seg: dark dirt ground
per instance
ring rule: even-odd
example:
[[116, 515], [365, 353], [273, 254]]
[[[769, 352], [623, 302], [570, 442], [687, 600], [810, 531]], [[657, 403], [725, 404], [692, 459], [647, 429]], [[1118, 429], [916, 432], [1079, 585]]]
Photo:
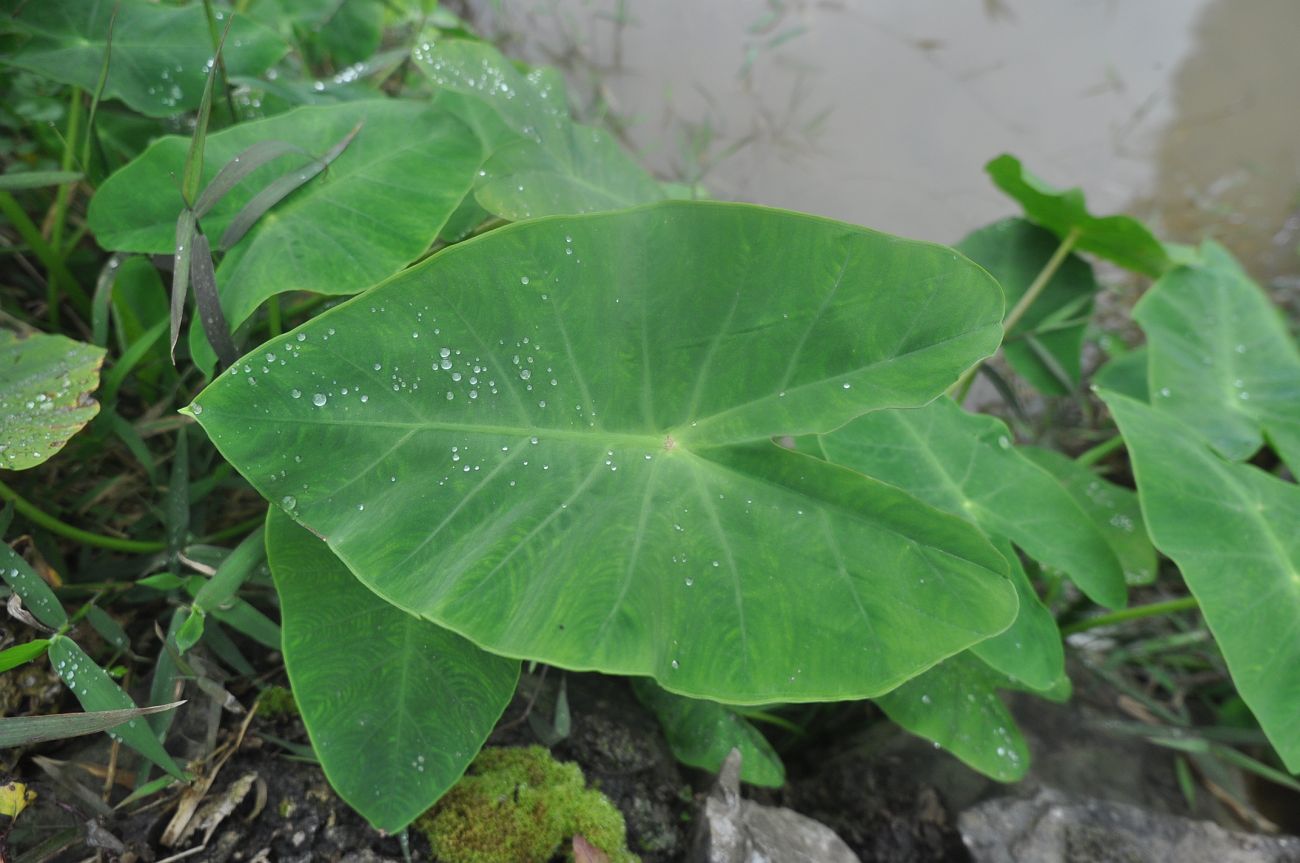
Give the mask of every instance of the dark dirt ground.
[[[772, 736], [786, 761], [790, 781], [780, 792], [746, 787], [746, 794], [765, 803], [788, 806], [830, 825], [865, 862], [911, 863], [970, 860], [955, 826], [959, 811], [996, 793], [1026, 794], [1040, 783], [1176, 814], [1189, 815], [1175, 777], [1171, 755], [1132, 736], [1118, 736], [1099, 730], [1111, 697], [1104, 691], [1081, 686], [1074, 700], [1063, 707], [1025, 699], [1016, 709], [1034, 752], [1035, 769], [1027, 784], [1002, 787], [971, 772], [945, 753], [896, 729], [867, 704], [818, 709], [819, 746], [780, 731]], [[9, 839], [14, 861], [94, 861], [98, 840], [102, 860], [149, 861], [181, 860], [252, 863], [256, 861], [376, 863], [403, 859], [398, 839], [380, 836], [331, 792], [318, 766], [292, 758], [280, 742], [307, 743], [301, 722], [291, 717], [253, 719], [241, 744], [221, 769], [201, 805], [226, 803], [224, 817], [214, 822], [204, 845], [205, 826], [169, 847], [161, 839], [177, 807], [176, 794], [157, 795], [131, 815], [104, 815], [88, 830], [96, 808], [71, 791], [70, 780], [100, 795], [109, 748], [102, 736], [35, 748], [25, 754], [16, 772], [38, 790], [39, 801], [20, 817]], [[571, 720], [570, 734], [552, 748], [557, 757], [580, 764], [590, 782], [612, 799], [627, 819], [630, 847], [648, 863], [682, 860], [689, 843], [697, 800], [710, 787], [710, 775], [676, 764], [653, 716], [640, 706], [623, 680], [571, 673], [565, 677]], [[242, 717], [197, 710], [178, 720], [182, 739], [197, 743], [219, 726], [218, 746], [237, 735]], [[525, 715], [528, 700], [521, 695], [510, 706], [489, 745], [518, 745], [539, 742]], [[1195, 815], [1242, 828], [1209, 794], [1201, 794]], [[432, 860], [425, 837], [411, 830], [410, 849], [413, 860]], [[63, 783], [34, 765], [37, 754], [62, 762]], [[22, 680], [35, 698], [55, 682], [33, 671]], [[559, 675], [553, 671], [533, 712], [543, 716]], [[129, 778], [126, 754], [121, 755], [119, 778]]]

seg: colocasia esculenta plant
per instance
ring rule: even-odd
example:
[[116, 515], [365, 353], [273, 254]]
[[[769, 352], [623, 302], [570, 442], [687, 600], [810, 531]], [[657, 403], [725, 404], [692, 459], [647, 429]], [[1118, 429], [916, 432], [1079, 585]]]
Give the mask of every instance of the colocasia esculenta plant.
[[[94, 415], [93, 389], [104, 406], [90, 432], [132, 444], [122, 386], [179, 408], [170, 488], [191, 488], [190, 470], [236, 470], [268, 503], [264, 527], [247, 527], [197, 575], [179, 576], [193, 539], [192, 496], [162, 506], [166, 539], [107, 546], [146, 556], [137, 583], [179, 603], [154, 675], [153, 702], [171, 701], [178, 664], [200, 651], [237, 668], [228, 629], [280, 649], [315, 752], [335, 790], [379, 828], [397, 832], [435, 802], [466, 769], [512, 697], [523, 662], [631, 676], [686, 761], [708, 767], [742, 744], [747, 780], [780, 784], [779, 758], [747, 721], [713, 722], [746, 706], [873, 698], [890, 718], [1000, 781], [1023, 776], [1029, 756], [999, 689], [1068, 698], [1061, 631], [1038, 590], [1054, 578], [1100, 607], [1124, 607], [1128, 589], [1177, 568], [1214, 634], [1238, 690], [1286, 768], [1300, 771], [1300, 540], [1300, 364], [1295, 343], [1266, 297], [1223, 248], [1164, 245], [1130, 217], [1090, 215], [1079, 190], [1056, 191], [1002, 155], [987, 170], [1025, 213], [973, 232], [953, 249], [763, 206], [675, 199], [605, 132], [573, 122], [558, 73], [518, 68], [448, 15], [405, 3], [358, 4], [366, 26], [340, 31], [266, 1], [233, 16], [220, 5], [48, 1], [7, 6], [5, 64], [94, 95], [83, 157], [64, 166], [91, 193], [87, 227], [101, 250], [114, 253], [93, 299], [52, 268], [51, 283], [96, 323], [92, 346], [51, 334], [3, 335], [2, 462], [10, 470], [36, 467]], [[1049, 396], [1100, 397], [1119, 429], [1106, 451], [1126, 450], [1136, 490], [1103, 479], [1090, 460], [1020, 443], [1005, 422], [961, 407], [973, 373], [1000, 349], [1021, 383]], [[24, 560], [6, 549], [5, 577], [49, 636], [32, 641], [22, 662], [46, 652], [87, 710], [130, 709], [134, 702], [68, 637], [81, 612], [71, 618]], [[1132, 313], [1147, 341], [1086, 376], [1080, 358], [1098, 288], [1088, 257], [1103, 258], [1154, 281]], [[174, 774], [163, 715], [116, 728], [123, 741]], [[258, 583], [266, 554], [283, 629], [240, 596]], [[147, 118], [176, 118], [198, 110], [188, 135], [138, 135]], [[304, 71], [332, 50], [341, 71], [314, 82]], [[148, 33], [177, 33], [174, 57], [148, 46]], [[171, 266], [171, 303], [163, 301], [157, 259]], [[383, 29], [408, 34], [400, 48], [379, 50]], [[691, 740], [700, 727], [727, 729], [727, 740]], [[102, 380], [97, 371], [106, 347], [120, 353]], [[197, 309], [182, 337], [189, 293]]]

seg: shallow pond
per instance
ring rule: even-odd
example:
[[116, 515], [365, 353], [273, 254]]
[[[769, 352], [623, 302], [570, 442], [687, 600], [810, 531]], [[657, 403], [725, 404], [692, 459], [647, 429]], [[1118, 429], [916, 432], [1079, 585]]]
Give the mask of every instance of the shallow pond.
[[714, 195], [818, 213], [904, 235], [951, 242], [972, 228], [1014, 210], [981, 173], [984, 161], [1005, 150], [1016, 154], [1049, 183], [1084, 186], [1095, 212], [1127, 211], [1150, 221], [1161, 235], [1188, 242], [1211, 235], [1225, 242], [1288, 302], [1300, 295], [1296, 249], [1300, 234], [1300, 5], [1292, 0], [1054, 0], [947, 0], [474, 0], [469, 4], [480, 26], [521, 57], [566, 68], [576, 99], [624, 124], [627, 139], [662, 176], [700, 177]]

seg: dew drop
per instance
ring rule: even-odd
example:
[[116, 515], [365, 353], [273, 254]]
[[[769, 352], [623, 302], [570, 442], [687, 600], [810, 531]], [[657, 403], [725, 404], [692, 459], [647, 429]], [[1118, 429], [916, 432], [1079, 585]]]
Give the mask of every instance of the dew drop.
[[317, 393], [312, 396], [312, 401], [315, 406], [320, 407], [325, 405], [327, 401], [326, 395], [322, 393]]

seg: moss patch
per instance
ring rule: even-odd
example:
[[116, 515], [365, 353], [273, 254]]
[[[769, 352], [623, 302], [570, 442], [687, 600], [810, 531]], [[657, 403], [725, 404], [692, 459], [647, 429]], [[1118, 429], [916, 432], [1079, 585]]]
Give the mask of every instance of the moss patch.
[[257, 701], [259, 715], [268, 719], [275, 719], [299, 716], [299, 709], [290, 690], [284, 687], [276, 686], [269, 686], [259, 694]]
[[627, 850], [625, 825], [621, 814], [603, 794], [587, 787], [578, 765], [556, 761], [544, 747], [485, 748], [471, 765], [466, 775], [416, 824], [427, 835], [437, 859], [450, 863], [546, 863], [577, 833], [608, 856], [611, 863], [630, 863], [639, 859]]

